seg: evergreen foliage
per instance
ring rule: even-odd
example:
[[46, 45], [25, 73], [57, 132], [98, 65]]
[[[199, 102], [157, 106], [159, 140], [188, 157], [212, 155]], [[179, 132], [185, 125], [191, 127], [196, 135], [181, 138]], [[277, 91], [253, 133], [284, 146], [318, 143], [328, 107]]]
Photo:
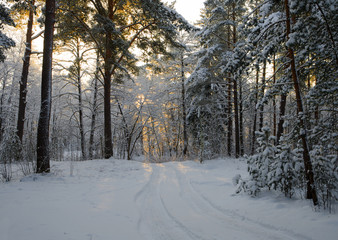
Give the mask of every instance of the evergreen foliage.
[[276, 167], [273, 171], [273, 165], [275, 161], [275, 157], [277, 150], [274, 144], [274, 138], [271, 134], [270, 127], [263, 127], [261, 132], [257, 131], [256, 133], [257, 137], [257, 141], [259, 145], [257, 149], [257, 153], [252, 156], [248, 157], [247, 161], [248, 165], [248, 171], [251, 177], [247, 187], [249, 193], [255, 195], [263, 189], [267, 187], [270, 188], [272, 184], [276, 181], [279, 176], [275, 176], [281, 174]]
[[4, 29], [4, 25], [15, 26], [13, 19], [11, 18], [9, 9], [1, 3], [0, 4], [0, 62], [3, 62], [6, 57], [5, 54], [5, 50], [15, 46], [15, 44], [14, 40], [5, 35], [2, 31]]
[[[280, 121], [284, 134], [271, 157], [263, 153], [271, 152], [262, 147], [262, 140], [260, 132], [256, 138], [259, 143], [258, 153], [249, 158], [249, 172], [256, 188], [251, 192], [255, 195], [262, 186], [278, 190], [290, 197], [304, 186], [309, 187], [309, 180], [305, 181], [304, 176], [309, 177], [308, 173], [313, 165], [314, 183], [310, 187], [318, 190], [321, 199], [319, 204], [325, 208], [329, 208], [327, 204], [334, 194], [336, 188], [333, 183], [337, 182], [331, 171], [335, 171], [337, 151], [331, 143], [336, 141], [337, 128], [336, 121], [336, 114], [333, 109], [337, 107], [337, 100], [333, 97], [336, 93], [337, 69], [338, 65], [336, 59], [336, 29], [337, 4], [330, 1], [284, 1], [290, 10], [291, 28], [285, 25], [285, 5], [278, 2], [263, 2], [247, 15], [247, 22], [243, 27], [243, 34], [248, 36], [246, 43], [250, 50], [249, 54], [259, 67], [262, 62], [266, 60], [269, 62], [276, 61], [273, 84], [266, 82], [269, 89], [261, 96], [256, 109], [262, 104], [266, 104], [277, 96], [281, 94], [281, 104], [284, 94], [284, 103], [288, 93], [293, 92], [290, 86], [291, 74], [294, 81], [295, 72], [300, 89], [295, 89], [297, 97], [297, 105], [301, 101], [299, 91], [306, 100], [302, 111], [297, 114], [293, 113], [293, 118], [289, 119], [293, 126], [283, 124], [285, 117], [280, 111]], [[266, 181], [266, 165], [256, 163], [263, 163], [262, 155], [267, 163], [272, 161], [269, 171], [270, 180]], [[290, 50], [286, 58], [284, 47], [292, 50], [294, 59], [290, 58]], [[303, 154], [304, 166], [300, 166], [300, 154]], [[305, 161], [306, 151], [310, 152], [309, 156], [310, 162]], [[303, 147], [299, 148], [299, 139], [302, 139]], [[284, 37], [289, 30], [288, 38]], [[289, 109], [295, 109], [290, 104]]]
[[277, 146], [277, 151], [274, 160], [271, 165], [271, 173], [270, 177], [269, 186], [274, 189], [283, 192], [285, 196], [291, 198], [295, 194], [296, 190], [302, 186], [304, 170], [301, 159], [301, 149], [297, 148], [293, 149], [293, 147], [285, 141], [286, 142]]

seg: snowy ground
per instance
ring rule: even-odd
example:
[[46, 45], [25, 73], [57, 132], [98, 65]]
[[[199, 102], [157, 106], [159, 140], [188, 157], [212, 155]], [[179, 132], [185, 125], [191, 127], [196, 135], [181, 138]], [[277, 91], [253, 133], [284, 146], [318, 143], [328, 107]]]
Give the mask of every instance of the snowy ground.
[[138, 240], [231, 240], [235, 239], [246, 240], [271, 240], [275, 239], [286, 240], [296, 239], [305, 240], [311, 239], [332, 240], [338, 237], [338, 214], [330, 214], [313, 211], [310, 202], [302, 200], [289, 200], [271, 193], [255, 198], [250, 197], [244, 194], [234, 195], [235, 189], [232, 183], [232, 177], [239, 173], [245, 176], [245, 163], [230, 159], [208, 161], [202, 164], [193, 161], [152, 164], [122, 160], [101, 160], [77, 162], [72, 166], [70, 162], [53, 162], [53, 175], [24, 177], [21, 182], [17, 181], [0, 185], [0, 240]]

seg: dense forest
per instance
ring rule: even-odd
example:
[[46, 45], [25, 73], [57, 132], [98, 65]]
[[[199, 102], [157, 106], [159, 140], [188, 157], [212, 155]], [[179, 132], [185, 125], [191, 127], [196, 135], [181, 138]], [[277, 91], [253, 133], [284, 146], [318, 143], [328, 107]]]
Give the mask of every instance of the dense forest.
[[18, 163], [25, 174], [33, 172], [42, 173], [50, 171], [50, 161], [99, 159], [104, 158], [131, 159], [141, 155], [153, 162], [190, 159], [206, 160], [227, 156], [247, 159], [250, 179], [237, 179], [239, 192], [244, 191], [256, 196], [262, 189], [276, 189], [291, 198], [297, 189], [303, 189], [307, 199], [312, 199], [314, 204], [329, 208], [338, 197], [337, 121], [338, 91], [338, 1], [331, 0], [206, 0], [198, 23], [192, 25], [177, 12], [174, 5], [157, 0], [82, 0], [6, 0], [0, 6], [0, 148], [1, 176], [6, 182], [11, 179], [11, 164]]

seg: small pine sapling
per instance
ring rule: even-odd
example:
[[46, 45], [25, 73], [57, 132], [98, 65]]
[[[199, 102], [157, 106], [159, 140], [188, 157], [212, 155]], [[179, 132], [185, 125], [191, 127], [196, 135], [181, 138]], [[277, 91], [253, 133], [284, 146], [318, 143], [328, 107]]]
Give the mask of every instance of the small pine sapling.
[[274, 143], [275, 137], [271, 136], [271, 132], [270, 127], [263, 127], [261, 132], [256, 132], [257, 140], [259, 146], [255, 155], [248, 157], [247, 164], [248, 162], [248, 171], [250, 175], [250, 180], [246, 184], [246, 189], [248, 189], [248, 193], [252, 195], [256, 195], [262, 189], [266, 187], [270, 188], [269, 183], [270, 178], [271, 180], [271, 166], [275, 159], [276, 152], [276, 148], [273, 143]]
[[271, 176], [269, 184], [273, 189], [282, 191], [286, 197], [292, 197], [295, 192], [296, 188], [300, 186], [301, 177], [304, 173], [301, 156], [301, 153], [298, 148], [292, 150], [292, 145], [285, 143], [277, 146], [277, 152], [275, 160], [272, 166]]
[[323, 208], [329, 210], [329, 212], [332, 212], [334, 204], [338, 199], [338, 158], [336, 154], [326, 154], [325, 147], [320, 145], [316, 145], [312, 151], [310, 152], [313, 163], [314, 170], [316, 181], [316, 186], [318, 190], [318, 193], [320, 204]]

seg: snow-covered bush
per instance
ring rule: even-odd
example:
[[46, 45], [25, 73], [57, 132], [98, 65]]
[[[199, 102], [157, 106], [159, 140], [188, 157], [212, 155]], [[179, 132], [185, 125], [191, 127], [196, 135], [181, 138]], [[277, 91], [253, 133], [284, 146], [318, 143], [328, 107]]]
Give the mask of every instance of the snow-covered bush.
[[22, 157], [22, 146], [20, 141], [17, 135], [14, 131], [10, 130], [6, 130], [1, 143], [0, 146], [0, 166], [1, 176], [4, 181], [10, 181], [12, 177], [12, 163], [15, 162], [19, 161]]
[[338, 158], [336, 154], [330, 154], [326, 155], [323, 146], [317, 145], [310, 153], [312, 158], [317, 190], [319, 200], [321, 205], [324, 209], [328, 209], [331, 213], [333, 204], [338, 200]]
[[263, 127], [261, 132], [256, 132], [258, 145], [257, 153], [247, 158], [248, 170], [250, 178], [246, 180], [241, 179], [241, 185], [238, 185], [238, 189], [237, 192], [244, 191], [251, 195], [256, 195], [263, 189], [274, 189], [283, 192], [285, 196], [292, 197], [298, 187], [299, 188], [302, 184], [303, 179], [302, 177], [304, 172], [301, 153], [301, 149], [297, 148], [293, 149], [291, 144], [285, 143], [288, 141], [283, 141], [280, 145], [276, 146], [274, 145], [275, 137], [271, 135], [271, 131], [269, 127]]
[[271, 168], [270, 177], [268, 185], [275, 190], [279, 190], [284, 193], [286, 197], [292, 197], [295, 192], [295, 189], [301, 185], [302, 177], [304, 172], [303, 165], [301, 157], [301, 149], [297, 148], [293, 150], [290, 144], [285, 143], [277, 146], [277, 151], [274, 162], [272, 163]]
[[248, 178], [243, 179], [240, 174], [238, 174], [234, 176], [232, 180], [234, 186], [236, 186], [236, 194], [238, 194], [241, 192], [245, 192], [249, 194], [250, 195], [254, 196], [258, 193], [260, 189], [258, 186], [256, 181], [249, 179], [251, 178], [247, 179]]
[[257, 149], [257, 153], [252, 156], [248, 157], [247, 161], [248, 165], [248, 171], [250, 175], [250, 180], [246, 182], [246, 188], [248, 193], [252, 195], [256, 195], [261, 189], [266, 187], [270, 188], [269, 184], [271, 177], [271, 166], [275, 161], [275, 157], [277, 149], [274, 145], [275, 137], [271, 136], [271, 132], [270, 127], [263, 127], [261, 132], [256, 132], [257, 137], [257, 141], [259, 145]]

